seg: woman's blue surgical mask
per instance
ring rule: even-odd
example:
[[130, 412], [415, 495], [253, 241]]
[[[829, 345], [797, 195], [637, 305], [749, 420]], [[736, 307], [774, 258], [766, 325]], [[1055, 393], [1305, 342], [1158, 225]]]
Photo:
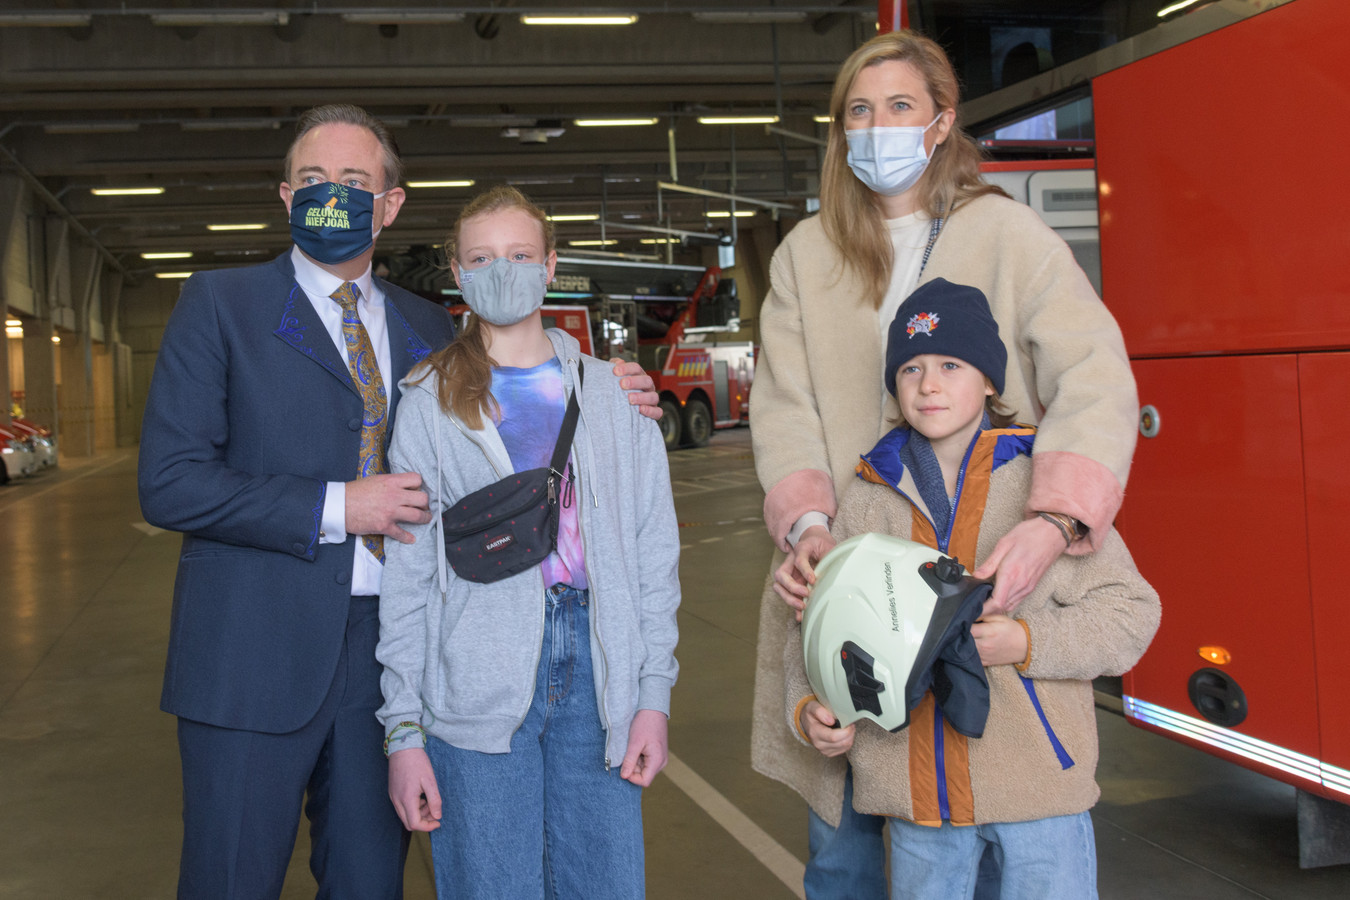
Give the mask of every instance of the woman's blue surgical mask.
[[460, 267], [459, 282], [465, 302], [476, 315], [492, 325], [507, 326], [521, 321], [542, 306], [549, 278], [547, 264], [515, 263], [500, 256], [486, 266], [469, 270]]
[[927, 126], [896, 126], [853, 129], [845, 132], [848, 148], [847, 161], [855, 176], [874, 192], [887, 196], [899, 195], [917, 183], [930, 161], [924, 143], [924, 134], [942, 117], [941, 113]]
[[373, 194], [365, 190], [331, 182], [325, 182], [301, 188], [293, 193], [290, 218], [292, 240], [306, 255], [322, 264], [335, 265], [355, 258], [371, 248], [378, 233], [373, 227], [374, 201], [388, 192]]

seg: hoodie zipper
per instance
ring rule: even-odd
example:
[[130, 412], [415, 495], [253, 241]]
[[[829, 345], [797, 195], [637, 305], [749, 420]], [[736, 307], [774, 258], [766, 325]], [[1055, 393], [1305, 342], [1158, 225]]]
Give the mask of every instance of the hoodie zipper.
[[[600, 651], [602, 672], [602, 685], [598, 700], [599, 711], [604, 727], [606, 739], [605, 746], [604, 766], [607, 773], [612, 769], [612, 763], [608, 753], [609, 738], [612, 733], [612, 726], [608, 714], [606, 700], [608, 692], [609, 668], [602, 634], [600, 630], [598, 594], [592, 575], [586, 550], [590, 546], [586, 537], [582, 507], [578, 505], [578, 529], [583, 549], [583, 568], [586, 573], [591, 606], [590, 622]], [[580, 479], [584, 473], [580, 462], [582, 455], [578, 450], [577, 457], [577, 473], [575, 477]], [[591, 493], [593, 505], [598, 507], [598, 499], [592, 489]], [[578, 359], [569, 359], [568, 363], [579, 367], [580, 363]], [[585, 423], [584, 409], [579, 409], [583, 427]], [[574, 375], [574, 390], [579, 390], [578, 378]]]

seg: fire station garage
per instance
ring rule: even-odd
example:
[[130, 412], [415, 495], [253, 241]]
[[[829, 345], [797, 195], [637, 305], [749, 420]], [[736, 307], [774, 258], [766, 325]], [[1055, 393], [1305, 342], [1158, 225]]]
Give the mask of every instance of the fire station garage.
[[[397, 192], [378, 194], [371, 274], [428, 316], [465, 326], [474, 316], [445, 259], [446, 234], [471, 198], [498, 184], [515, 186], [546, 212], [556, 235], [557, 266], [542, 303], [542, 324], [576, 338], [585, 354], [635, 363], [652, 379], [668, 466], [679, 540], [678, 676], [670, 702], [667, 764], [642, 795], [647, 896], [658, 898], [827, 897], [809, 886], [808, 803], [793, 785], [762, 774], [763, 733], [776, 729], [801, 752], [786, 710], [756, 719], [756, 679], [782, 674], [782, 647], [766, 648], [766, 583], [780, 552], [767, 525], [764, 433], [787, 433], [756, 400], [756, 376], [803, 390], [805, 442], [843, 397], [811, 394], [838, 361], [776, 358], [761, 317], [785, 278], [822, 260], [775, 261], [775, 250], [841, 188], [822, 173], [861, 152], [834, 116], [856, 114], [854, 99], [830, 100], [841, 63], [876, 34], [912, 28], [939, 43], [960, 76], [956, 123], [981, 148], [981, 175], [1052, 228], [1120, 327], [1138, 394], [1138, 428], [1122, 504], [1112, 520], [1161, 602], [1161, 627], [1133, 669], [1091, 681], [1100, 797], [1090, 811], [1101, 898], [1344, 898], [1350, 895], [1350, 709], [1341, 690], [1350, 663], [1339, 562], [1350, 544], [1350, 485], [1340, 473], [1350, 356], [1350, 241], [1336, 174], [1344, 167], [1350, 82], [1342, 48], [1350, 7], [1341, 0], [830, 0], [487, 2], [5, 0], [0, 20], [0, 398], [0, 898], [158, 898], [176, 894], [184, 837], [184, 776], [165, 672], [182, 556], [205, 536], [221, 555], [250, 538], [211, 531], [218, 509], [183, 511], [187, 536], [150, 524], [137, 496], [143, 420], [167, 326], [189, 279], [300, 254], [286, 159], [303, 112], [329, 103], [358, 105], [384, 123], [404, 162]], [[298, 437], [278, 428], [208, 436], [203, 453], [256, 460]], [[314, 896], [310, 828], [296, 797], [297, 830], [280, 897]], [[431, 840], [414, 832], [404, 867], [403, 897], [436, 897]], [[256, 338], [305, 353], [289, 281]], [[220, 346], [180, 365], [201, 382], [249, 364]], [[844, 649], [857, 715], [888, 686]], [[262, 466], [232, 472], [241, 504], [260, 480], [293, 472]], [[228, 407], [273, 401], [218, 388], [199, 400]], [[961, 202], [933, 218], [927, 249], [940, 256], [942, 221], [960, 222]], [[1048, 384], [1019, 421], [1036, 421], [1065, 386]], [[153, 420], [160, 429], [191, 431], [191, 408]], [[820, 469], [851, 472], [863, 445]], [[1078, 520], [1043, 510], [1071, 542]], [[364, 431], [361, 416], [334, 420], [333, 431]], [[803, 342], [822, 317], [788, 323]], [[296, 689], [288, 675], [265, 686], [281, 695]], [[361, 180], [324, 171], [304, 183]], [[902, 112], [925, 99], [887, 97]], [[1012, 757], [1002, 778], [1025, 778]]]

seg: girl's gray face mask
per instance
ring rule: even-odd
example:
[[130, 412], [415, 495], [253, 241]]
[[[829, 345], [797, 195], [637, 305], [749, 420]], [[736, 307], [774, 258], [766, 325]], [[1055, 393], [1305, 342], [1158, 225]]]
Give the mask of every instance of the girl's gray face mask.
[[517, 263], [500, 256], [486, 266], [468, 271], [460, 266], [459, 281], [465, 302], [476, 315], [492, 325], [507, 326], [519, 322], [541, 307], [545, 296], [548, 280], [548, 268], [545, 264]]

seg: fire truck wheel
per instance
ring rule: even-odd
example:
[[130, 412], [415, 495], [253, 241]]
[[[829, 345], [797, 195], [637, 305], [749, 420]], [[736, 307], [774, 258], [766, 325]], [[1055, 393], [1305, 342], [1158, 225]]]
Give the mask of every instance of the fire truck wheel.
[[678, 449], [682, 438], [682, 429], [681, 414], [678, 407], [673, 401], [664, 399], [658, 403], [662, 413], [659, 423], [665, 446], [668, 451]]
[[713, 422], [711, 412], [707, 404], [700, 400], [692, 399], [687, 404], [684, 411], [684, 423], [685, 440], [687, 444], [696, 447], [706, 446], [711, 438], [713, 429]]

